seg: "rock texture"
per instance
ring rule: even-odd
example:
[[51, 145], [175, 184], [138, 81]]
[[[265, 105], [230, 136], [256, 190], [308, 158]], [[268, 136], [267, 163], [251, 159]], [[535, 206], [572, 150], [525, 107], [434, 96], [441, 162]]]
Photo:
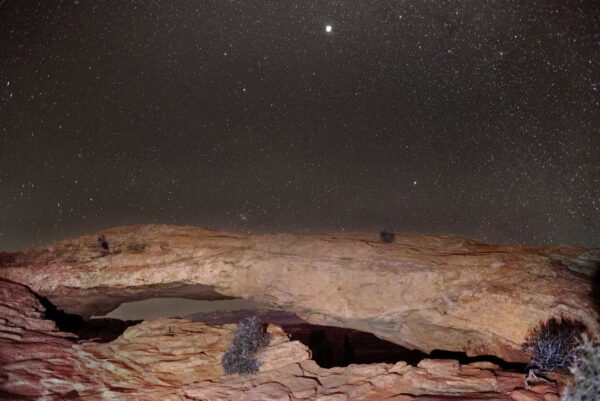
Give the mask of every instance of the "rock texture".
[[507, 361], [527, 361], [520, 345], [531, 328], [550, 316], [564, 315], [585, 322], [593, 332], [599, 333], [598, 317], [591, 295], [591, 277], [598, 261], [593, 252], [577, 248], [531, 248], [485, 245], [462, 238], [438, 236], [397, 236], [394, 243], [380, 243], [377, 234], [313, 235], [243, 235], [189, 227], [150, 225], [118, 228], [57, 243], [47, 247], [2, 256], [0, 277], [24, 284], [49, 299], [61, 309], [87, 317], [106, 313], [123, 302], [161, 296], [201, 299], [246, 298], [270, 308], [293, 312], [310, 323], [351, 328], [372, 333], [383, 339], [427, 352], [437, 349], [466, 352], [470, 355], [496, 355]]
[[[238, 310], [229, 311], [202, 313], [196, 313], [183, 317], [191, 321], [202, 322], [212, 325], [235, 324], [251, 316], [256, 316], [262, 321], [279, 326], [289, 335], [291, 340], [296, 340], [309, 347], [312, 354], [312, 359], [320, 366], [326, 368], [345, 366], [350, 364], [393, 363], [399, 361], [404, 361], [414, 365], [429, 356], [417, 350], [409, 350], [396, 344], [380, 339], [373, 334], [340, 327], [315, 325], [309, 324], [292, 313], [280, 311], [260, 310]], [[441, 359], [456, 359], [456, 355], [441, 355], [437, 352], [432, 354], [430, 358]], [[461, 358], [461, 363], [475, 362], [474, 358]], [[513, 366], [511, 368], [523, 370], [523, 366]]]
[[552, 385], [536, 386], [529, 391], [522, 388], [524, 375], [500, 371], [491, 363], [478, 363], [462, 366], [453, 360], [422, 360], [416, 368], [403, 362], [392, 364], [352, 365], [346, 368], [323, 369], [317, 366], [304, 346], [288, 339], [278, 326], [269, 325], [271, 343], [257, 355], [262, 362], [260, 373], [250, 376], [222, 376], [220, 360], [233, 335], [234, 325], [210, 326], [181, 319], [161, 319], [146, 322], [130, 327], [116, 340], [106, 343], [79, 340], [74, 336], [59, 331], [52, 321], [44, 319], [45, 310], [34, 294], [22, 285], [0, 280], [0, 398], [8, 400], [89, 400], [200, 401], [311, 400], [315, 401], [378, 400], [521, 400], [558, 401], [558, 389]]

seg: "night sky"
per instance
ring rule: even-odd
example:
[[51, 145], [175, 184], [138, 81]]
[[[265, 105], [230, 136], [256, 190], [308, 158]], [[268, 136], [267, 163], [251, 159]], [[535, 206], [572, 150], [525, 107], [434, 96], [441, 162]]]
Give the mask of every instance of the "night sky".
[[480, 1], [404, 0], [319, 1], [303, 0], [203, 0], [123, 1], [80, 0], [60, 1], [0, 0], [0, 250], [16, 250], [119, 225], [146, 223], [193, 225], [245, 232], [319, 232], [390, 229], [400, 232], [460, 234], [495, 243], [600, 245], [600, 1]]

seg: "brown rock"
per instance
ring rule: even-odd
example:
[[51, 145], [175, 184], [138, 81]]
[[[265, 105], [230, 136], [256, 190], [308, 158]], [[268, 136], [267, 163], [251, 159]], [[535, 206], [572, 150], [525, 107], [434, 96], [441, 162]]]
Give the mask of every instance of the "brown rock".
[[505, 379], [502, 387], [498, 379], [508, 375], [523, 383], [524, 375], [479, 368], [473, 365], [463, 366], [452, 360], [423, 360], [417, 368], [402, 362], [395, 364], [350, 365], [346, 368], [322, 369], [308, 358], [309, 352], [302, 344], [289, 340], [279, 327], [269, 325], [270, 344], [257, 355], [262, 362], [260, 372], [252, 376], [222, 375], [220, 360], [233, 335], [234, 325], [211, 326], [182, 319], [162, 319], [144, 322], [130, 327], [116, 340], [109, 342], [79, 341], [71, 335], [60, 332], [52, 322], [44, 319], [44, 308], [30, 290], [18, 284], [0, 280], [0, 399], [38, 399], [61, 400], [73, 399], [100, 400], [188, 401], [323, 400], [440, 400], [444, 399], [477, 400], [509, 400], [509, 393], [516, 399], [537, 400], [535, 396], [550, 397], [558, 393], [551, 384], [543, 388], [544, 395], [508, 387]]
[[[106, 313], [123, 302], [161, 296], [201, 299], [246, 298], [273, 308], [294, 312], [310, 323], [346, 327], [369, 332], [410, 349], [464, 351], [471, 355], [496, 355], [508, 361], [527, 361], [520, 345], [531, 328], [551, 316], [563, 315], [584, 321], [594, 333], [600, 332], [597, 315], [590, 297], [591, 277], [572, 271], [578, 256], [587, 250], [572, 248], [531, 248], [483, 245], [463, 238], [439, 236], [397, 236], [393, 244], [380, 243], [376, 234], [312, 235], [265, 235], [249, 236], [189, 227], [150, 225], [118, 228], [57, 243], [53, 245], [3, 257], [7, 262], [0, 269], [0, 276], [26, 285], [68, 312], [89, 316]], [[110, 250], [99, 249], [97, 239], [103, 234]]]
[[543, 395], [533, 392], [521, 389], [522, 390], [516, 390], [510, 393], [511, 399], [512, 399], [516, 401], [546, 401]]
[[454, 376], [460, 374], [460, 364], [455, 360], [434, 360], [426, 359], [422, 361], [416, 366], [425, 369], [428, 373], [442, 376], [446, 375], [449, 376]]
[[76, 339], [73, 335], [61, 332], [57, 328], [54, 322], [44, 319], [45, 310], [33, 293], [23, 286], [0, 279], [0, 398], [9, 399], [19, 399], [19, 397], [29, 397], [36, 399], [43, 397], [63, 397], [74, 390], [73, 382], [77, 383], [82, 390], [93, 386], [93, 377], [83, 374], [79, 369], [79, 357], [72, 347]]

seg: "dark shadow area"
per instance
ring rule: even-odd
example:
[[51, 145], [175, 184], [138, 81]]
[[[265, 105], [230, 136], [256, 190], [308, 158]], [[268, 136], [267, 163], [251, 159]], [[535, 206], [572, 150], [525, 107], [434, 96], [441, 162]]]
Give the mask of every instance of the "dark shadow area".
[[404, 361], [414, 366], [424, 359], [456, 359], [462, 364], [485, 361], [493, 363], [506, 370], [510, 370], [522, 373], [526, 373], [526, 364], [516, 363], [508, 363], [495, 356], [487, 356], [469, 357], [463, 352], [454, 352], [435, 350], [429, 355], [417, 350], [411, 350], [391, 342], [380, 339], [371, 333], [345, 328], [309, 324], [293, 313], [269, 310], [240, 310], [238, 311], [220, 311], [208, 313], [197, 313], [185, 317], [191, 320], [213, 325], [218, 325], [232, 323], [236, 324], [243, 319], [255, 315], [264, 323], [270, 323], [280, 326], [289, 335], [291, 340], [296, 340], [304, 344], [311, 350], [312, 358], [319, 366], [326, 368], [347, 366], [351, 364], [392, 363]]
[[12, 393], [4, 390], [0, 389], [0, 400], [23, 400], [32, 401], [35, 400], [31, 397], [26, 396]]
[[[333, 362], [335, 361], [334, 356], [333, 347], [331, 343], [328, 339], [324, 329], [317, 329], [310, 332], [308, 336], [308, 341], [305, 339], [301, 342], [308, 346], [312, 353], [312, 357], [318, 365], [324, 367], [331, 367]], [[346, 360], [345, 355], [341, 355], [341, 359], [345, 362], [351, 362]], [[292, 340], [301, 340], [296, 336], [292, 336]]]
[[16, 259], [17, 253], [1, 252], [0, 253], [0, 267], [11, 267], [16, 265]]
[[596, 311], [600, 316], [600, 264], [598, 264], [594, 275], [592, 278], [592, 298], [596, 307]]
[[458, 352], [439, 350], [434, 350], [429, 354], [428, 358], [433, 359], [452, 359], [457, 360], [462, 364], [467, 364], [477, 362], [490, 362], [499, 366], [504, 370], [514, 371], [516, 372], [525, 373], [528, 371], [526, 363], [511, 362], [507, 362], [497, 356], [489, 355], [485, 355], [470, 357], [464, 352]]
[[117, 319], [107, 318], [84, 320], [81, 316], [74, 314], [70, 314], [58, 309], [46, 298], [36, 294], [36, 296], [46, 310], [44, 318], [55, 322], [60, 331], [76, 334], [80, 339], [94, 339], [99, 342], [108, 342], [114, 340], [124, 332], [129, 327], [142, 322], [142, 320], [129, 320], [125, 321]]
[[411, 350], [390, 342], [380, 339], [373, 334], [344, 328], [306, 324], [284, 326], [283, 329], [290, 335], [292, 340], [297, 340], [309, 347], [317, 364], [323, 368], [342, 367], [351, 364], [392, 363], [403, 361], [414, 366], [424, 359], [452, 359], [457, 360], [462, 364], [466, 364], [484, 361], [494, 363], [503, 369], [525, 373], [527, 365], [522, 363], [510, 363], [494, 356], [485, 356], [469, 357], [463, 352], [455, 352], [439, 350], [435, 350], [429, 355], [418, 350]]
[[426, 354], [416, 350], [410, 350], [393, 343], [377, 338], [373, 334], [340, 327], [312, 325], [307, 323], [282, 326], [284, 331], [290, 335], [291, 340], [296, 340], [307, 346], [312, 351], [312, 358], [319, 366], [326, 368], [347, 366], [351, 364], [390, 363], [401, 361], [414, 365], [428, 356]]

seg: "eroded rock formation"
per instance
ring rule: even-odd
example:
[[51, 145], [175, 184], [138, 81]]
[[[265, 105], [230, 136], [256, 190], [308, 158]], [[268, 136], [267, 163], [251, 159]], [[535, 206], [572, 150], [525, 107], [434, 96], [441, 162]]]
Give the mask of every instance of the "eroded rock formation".
[[394, 243], [380, 243], [378, 234], [312, 235], [262, 235], [250, 236], [189, 227], [150, 225], [117, 228], [60, 242], [47, 247], [3, 256], [0, 277], [24, 284], [66, 311], [87, 317], [106, 313], [125, 301], [164, 296], [203, 299], [243, 298], [252, 300], [271, 308], [294, 312], [310, 323], [346, 327], [373, 333], [383, 339], [427, 352], [437, 349], [466, 352], [470, 355], [495, 355], [507, 361], [526, 361], [528, 357], [521, 352], [521, 344], [531, 328], [550, 316], [564, 315], [585, 322], [595, 334], [600, 331], [591, 293], [591, 275], [597, 263], [592, 253], [580, 248], [531, 248], [483, 245], [463, 238], [436, 236], [396, 236]]
[[289, 340], [279, 327], [270, 325], [271, 343], [257, 355], [262, 362], [260, 373], [250, 376], [223, 376], [220, 360], [233, 335], [234, 325], [210, 326], [181, 319], [157, 319], [130, 327], [117, 339], [107, 343], [79, 339], [72, 335], [59, 331], [54, 323], [44, 318], [45, 309], [33, 293], [21, 285], [0, 279], [0, 398], [10, 400], [80, 400], [208, 401], [303, 400], [323, 401], [370, 400], [441, 400], [451, 396], [461, 400], [519, 400], [558, 401], [558, 391], [554, 385], [538, 385], [529, 390], [522, 389], [524, 374], [503, 372], [491, 363], [461, 365], [451, 360], [422, 360], [416, 368], [403, 362], [392, 364], [352, 365], [346, 368], [321, 369], [310, 358], [310, 353], [302, 344]]

